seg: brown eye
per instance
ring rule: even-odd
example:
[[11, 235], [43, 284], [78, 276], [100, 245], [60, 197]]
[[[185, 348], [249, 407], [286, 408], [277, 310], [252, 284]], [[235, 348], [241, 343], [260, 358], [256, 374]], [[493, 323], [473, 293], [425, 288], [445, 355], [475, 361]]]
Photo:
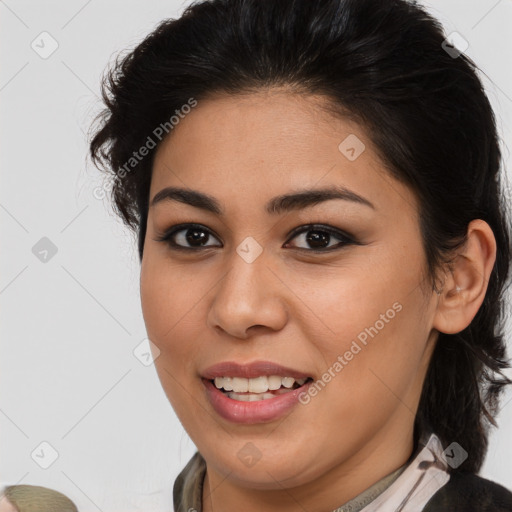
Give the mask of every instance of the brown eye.
[[172, 229], [156, 239], [157, 241], [166, 242], [172, 249], [197, 250], [202, 248], [219, 247], [218, 245], [206, 245], [210, 238], [215, 238], [210, 230], [204, 226], [193, 224], [181, 224], [183, 225], [174, 226]]
[[[327, 252], [333, 249], [337, 249], [350, 244], [354, 244], [355, 242], [353, 238], [338, 230], [330, 227], [319, 225], [302, 226], [299, 230], [295, 230], [291, 239], [300, 237], [307, 245], [304, 247], [296, 247], [299, 249], [321, 252]], [[331, 244], [331, 242], [335, 242], [337, 240], [339, 242]]]
[[[346, 245], [357, 244], [354, 238], [337, 229], [328, 226], [320, 225], [306, 225], [295, 229], [292, 234], [290, 241], [295, 238], [302, 237], [306, 246], [302, 247], [290, 246], [310, 252], [328, 252], [333, 250], [340, 249]], [[203, 248], [222, 247], [222, 244], [218, 245], [207, 245], [211, 238], [217, 239], [209, 229], [204, 226], [197, 224], [180, 224], [173, 227], [162, 235], [155, 239], [156, 241], [165, 242], [172, 250], [197, 251]], [[289, 241], [284, 247], [290, 247]]]

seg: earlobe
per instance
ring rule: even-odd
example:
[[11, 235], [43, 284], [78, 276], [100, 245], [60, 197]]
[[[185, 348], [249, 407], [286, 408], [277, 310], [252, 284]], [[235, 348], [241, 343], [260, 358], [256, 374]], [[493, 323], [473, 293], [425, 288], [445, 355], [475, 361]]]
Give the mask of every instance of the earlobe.
[[442, 291], [437, 291], [438, 303], [433, 322], [433, 327], [439, 331], [448, 334], [454, 334], [460, 332], [469, 326], [482, 304], [487, 290], [488, 283], [496, 258], [496, 242], [491, 227], [482, 219], [477, 219], [470, 222], [468, 226], [467, 242], [457, 253], [451, 266], [450, 271], [446, 276]]

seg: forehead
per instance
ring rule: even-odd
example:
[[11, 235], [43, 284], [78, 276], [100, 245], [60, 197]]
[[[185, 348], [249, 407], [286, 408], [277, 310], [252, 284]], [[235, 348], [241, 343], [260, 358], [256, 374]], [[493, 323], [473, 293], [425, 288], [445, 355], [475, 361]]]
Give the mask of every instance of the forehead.
[[232, 96], [224, 95], [198, 101], [197, 106], [181, 118], [170, 134], [159, 146], [154, 161], [150, 197], [164, 187], [172, 185], [205, 191], [227, 203], [239, 201], [241, 205], [260, 205], [264, 199], [299, 188], [318, 188], [334, 184], [343, 186], [366, 197], [378, 207], [380, 202], [392, 207], [416, 207], [415, 199], [409, 189], [390, 176], [364, 128], [354, 121], [329, 113], [327, 100], [319, 96], [306, 96], [279, 90]]

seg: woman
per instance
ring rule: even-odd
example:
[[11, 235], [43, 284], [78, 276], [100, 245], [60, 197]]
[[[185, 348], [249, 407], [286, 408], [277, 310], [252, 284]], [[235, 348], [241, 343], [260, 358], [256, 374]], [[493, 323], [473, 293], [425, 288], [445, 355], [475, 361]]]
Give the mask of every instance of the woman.
[[508, 381], [501, 373], [507, 366], [502, 312], [511, 256], [510, 229], [500, 177], [501, 158], [494, 116], [472, 62], [446, 39], [440, 24], [418, 5], [402, 0], [214, 0], [191, 5], [178, 20], [164, 20], [139, 46], [114, 65], [104, 82], [105, 107], [89, 143], [93, 161], [112, 176], [114, 209], [138, 236], [142, 310], [160, 381], [178, 417], [198, 449], [173, 486], [175, 511], [366, 511], [512, 510], [512, 493], [477, 475], [485, 456], [489, 426], [495, 424], [499, 396]]

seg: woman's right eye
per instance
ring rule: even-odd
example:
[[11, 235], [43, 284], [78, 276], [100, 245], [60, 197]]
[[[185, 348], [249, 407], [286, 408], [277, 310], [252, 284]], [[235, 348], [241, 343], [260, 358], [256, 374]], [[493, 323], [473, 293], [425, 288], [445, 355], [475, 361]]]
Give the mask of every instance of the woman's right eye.
[[[195, 251], [203, 248], [218, 247], [222, 247], [222, 245], [205, 245], [209, 240], [211, 235], [214, 238], [211, 231], [207, 228], [198, 224], [183, 224], [175, 226], [170, 230], [155, 239], [157, 241], [167, 243], [172, 249], [188, 251]], [[188, 247], [184, 244], [189, 244], [192, 245]]]

